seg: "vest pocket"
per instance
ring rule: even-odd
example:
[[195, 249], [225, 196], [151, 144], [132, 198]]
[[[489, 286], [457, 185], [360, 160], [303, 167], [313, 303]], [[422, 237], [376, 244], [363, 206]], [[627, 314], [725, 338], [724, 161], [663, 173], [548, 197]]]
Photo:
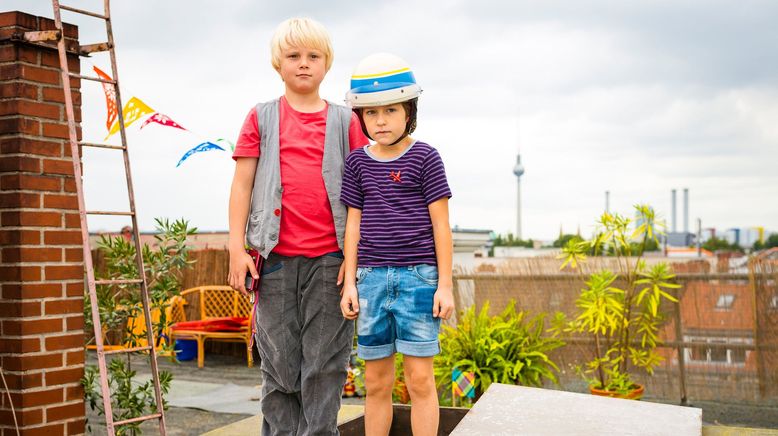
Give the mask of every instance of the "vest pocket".
[[248, 222], [246, 238], [250, 245], [256, 248], [263, 246], [262, 242], [263, 222], [263, 216], [261, 212], [257, 213], [252, 213], [250, 214]]

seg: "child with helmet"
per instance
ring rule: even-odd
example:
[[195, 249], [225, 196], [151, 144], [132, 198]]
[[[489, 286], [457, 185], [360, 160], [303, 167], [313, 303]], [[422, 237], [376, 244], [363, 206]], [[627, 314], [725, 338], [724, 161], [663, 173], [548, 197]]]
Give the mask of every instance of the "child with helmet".
[[411, 423], [414, 435], [436, 435], [438, 425], [438, 402], [433, 370], [433, 357], [440, 352], [438, 337], [440, 320], [449, 318], [454, 309], [452, 290], [452, 239], [448, 216], [448, 200], [451, 196], [442, 159], [435, 148], [410, 136], [416, 126], [417, 103], [421, 90], [408, 64], [397, 56], [380, 52], [363, 59], [354, 70], [347, 100], [359, 118], [363, 131], [374, 143], [355, 150], [346, 159], [340, 200], [348, 207], [344, 247], [345, 271], [341, 310], [346, 319], [357, 319], [357, 355], [366, 361], [365, 385], [367, 393], [365, 409], [366, 434], [388, 434], [392, 418], [391, 394], [394, 381], [394, 353], [404, 354], [405, 382], [412, 401]]

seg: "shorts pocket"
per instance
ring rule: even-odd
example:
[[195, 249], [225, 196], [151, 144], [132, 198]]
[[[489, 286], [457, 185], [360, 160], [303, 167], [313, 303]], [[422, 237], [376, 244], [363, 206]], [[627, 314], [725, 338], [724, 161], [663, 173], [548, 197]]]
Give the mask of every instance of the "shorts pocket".
[[436, 266], [423, 264], [413, 266], [413, 271], [417, 278], [431, 285], [437, 285], [438, 279], [438, 270]]
[[356, 283], [360, 283], [368, 273], [368, 268], [362, 267], [358, 267], [356, 273]]

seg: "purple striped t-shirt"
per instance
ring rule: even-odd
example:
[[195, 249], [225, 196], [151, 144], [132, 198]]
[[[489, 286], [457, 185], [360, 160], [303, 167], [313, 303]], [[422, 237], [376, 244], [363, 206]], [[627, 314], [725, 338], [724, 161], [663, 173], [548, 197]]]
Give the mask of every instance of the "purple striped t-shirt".
[[451, 197], [443, 163], [437, 150], [425, 143], [416, 141], [407, 148], [404, 153], [394, 159], [384, 160], [375, 157], [366, 147], [354, 150], [346, 159], [342, 187], [341, 200], [345, 205], [362, 210], [358, 248], [358, 266], [363, 267], [394, 266], [407, 266], [421, 264], [437, 265], [432, 225], [427, 205], [445, 197]]

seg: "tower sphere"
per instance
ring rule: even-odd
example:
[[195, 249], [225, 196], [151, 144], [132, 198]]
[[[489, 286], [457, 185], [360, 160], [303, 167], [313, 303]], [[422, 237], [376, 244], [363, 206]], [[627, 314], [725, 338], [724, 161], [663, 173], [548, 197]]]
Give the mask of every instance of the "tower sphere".
[[523, 165], [521, 164], [520, 160], [520, 156], [517, 156], [517, 162], [515, 166], [514, 165], [513, 173], [518, 177], [522, 176], [524, 174], [525, 170]]

